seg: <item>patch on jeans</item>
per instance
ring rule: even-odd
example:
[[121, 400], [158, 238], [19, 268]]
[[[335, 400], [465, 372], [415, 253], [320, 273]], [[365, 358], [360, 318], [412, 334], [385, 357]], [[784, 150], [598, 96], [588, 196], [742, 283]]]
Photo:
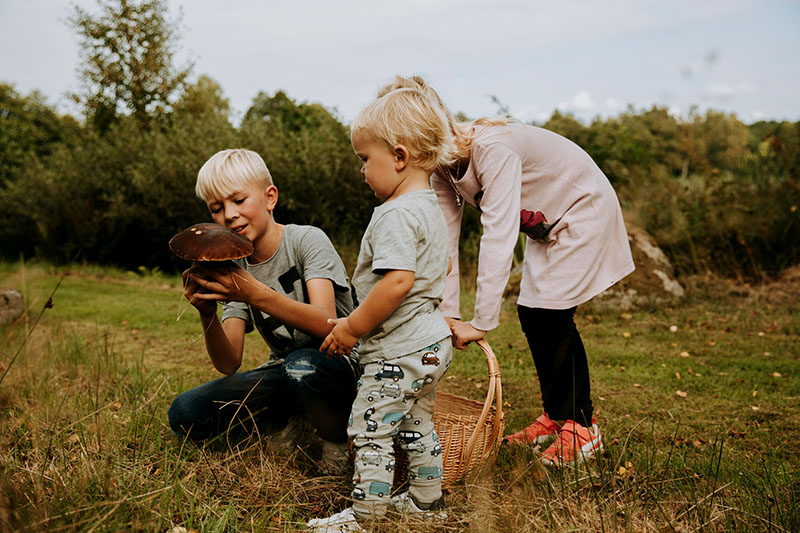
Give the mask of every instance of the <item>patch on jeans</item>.
[[288, 376], [297, 381], [299, 381], [315, 372], [315, 367], [306, 360], [297, 360], [287, 364], [285, 368]]

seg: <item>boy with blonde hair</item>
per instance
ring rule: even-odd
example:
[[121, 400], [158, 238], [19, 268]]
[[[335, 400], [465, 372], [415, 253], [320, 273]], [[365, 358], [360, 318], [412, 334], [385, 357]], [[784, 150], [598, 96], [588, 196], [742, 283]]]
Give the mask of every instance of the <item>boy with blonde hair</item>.
[[[317, 348], [333, 327], [327, 320], [346, 316], [352, 311], [353, 302], [344, 266], [327, 236], [317, 227], [277, 223], [272, 215], [278, 200], [278, 191], [262, 158], [254, 152], [242, 148], [217, 152], [199, 170], [195, 194], [207, 203], [213, 221], [246, 236], [253, 243], [254, 253], [231, 267], [193, 267], [183, 273], [185, 296], [199, 312], [207, 351], [215, 368], [226, 376], [183, 393], [176, 398], [168, 412], [171, 429], [192, 439], [206, 439], [229, 431], [271, 433], [302, 417], [308, 420], [323, 440], [323, 459], [346, 458], [342, 452], [347, 445], [346, 423], [359, 376], [356, 358], [329, 358]], [[237, 372], [242, 363], [245, 334], [256, 329], [272, 351], [268, 362], [253, 370]], [[217, 315], [217, 302], [223, 302], [221, 321]]]
[[[451, 142], [446, 119], [421, 91], [400, 88], [372, 102], [361, 111], [352, 125], [351, 139], [354, 150], [363, 163], [362, 174], [383, 205], [376, 207], [362, 240], [353, 285], [361, 304], [349, 317], [330, 321], [336, 324], [321, 346], [330, 354], [348, 354], [360, 338], [359, 357], [365, 371], [352, 409], [348, 433], [355, 447], [354, 505], [328, 518], [311, 520], [307, 526], [318, 531], [362, 531], [359, 521], [384, 514], [389, 504], [403, 511], [432, 516], [443, 506], [441, 449], [432, 419], [436, 388], [451, 362], [450, 330], [438, 308], [448, 269], [447, 226], [428, 179], [433, 169], [448, 162], [444, 159]], [[394, 473], [393, 438], [405, 449], [409, 460], [409, 492], [389, 499]]]

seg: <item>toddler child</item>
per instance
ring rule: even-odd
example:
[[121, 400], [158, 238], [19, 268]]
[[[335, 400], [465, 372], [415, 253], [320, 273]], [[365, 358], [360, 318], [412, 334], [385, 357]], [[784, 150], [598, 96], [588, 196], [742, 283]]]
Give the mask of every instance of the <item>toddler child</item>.
[[[420, 90], [398, 89], [370, 103], [357, 116], [351, 128], [352, 147], [363, 163], [361, 171], [377, 197], [384, 202], [374, 212], [364, 235], [352, 284], [361, 303], [348, 318], [335, 320], [335, 326], [320, 348], [330, 354], [348, 354], [359, 339], [359, 358], [364, 370], [352, 409], [348, 433], [355, 447], [353, 506], [328, 518], [310, 520], [309, 528], [319, 531], [361, 531], [360, 520], [383, 515], [390, 504], [402, 511], [432, 515], [443, 506], [441, 486], [442, 474], [441, 449], [432, 419], [437, 384], [450, 365], [451, 354], [450, 330], [438, 308], [445, 285], [448, 264], [447, 225], [429, 182], [432, 169], [447, 163], [442, 155], [449, 152], [450, 137], [446, 118]], [[393, 438], [407, 451], [409, 462], [409, 492], [389, 500], [394, 471]]]

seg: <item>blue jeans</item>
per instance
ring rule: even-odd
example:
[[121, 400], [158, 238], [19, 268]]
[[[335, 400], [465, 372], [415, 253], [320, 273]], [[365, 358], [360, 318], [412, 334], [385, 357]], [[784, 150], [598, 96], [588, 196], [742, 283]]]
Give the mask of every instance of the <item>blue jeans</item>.
[[345, 358], [331, 357], [314, 349], [300, 349], [289, 354], [282, 363], [233, 374], [204, 384], [183, 393], [176, 397], [168, 411], [169, 424], [175, 433], [197, 440], [215, 437], [229, 430], [235, 435], [245, 435], [257, 429], [261, 433], [272, 433], [284, 427], [291, 416], [302, 416], [308, 420], [322, 439], [339, 443], [347, 441], [347, 423], [356, 391], [357, 374]]

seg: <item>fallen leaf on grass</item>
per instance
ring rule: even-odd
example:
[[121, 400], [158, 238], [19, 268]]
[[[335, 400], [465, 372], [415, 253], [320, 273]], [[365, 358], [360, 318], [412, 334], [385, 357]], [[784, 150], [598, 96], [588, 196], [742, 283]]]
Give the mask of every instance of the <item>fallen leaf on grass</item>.
[[642, 387], [642, 385], [638, 383], [634, 383], [633, 386], [634, 388], [641, 389]]
[[760, 411], [760, 407], [753, 405], [750, 406], [753, 411]]
[[631, 320], [633, 317], [633, 315], [629, 313], [622, 313], [619, 317], [623, 320]]
[[690, 357], [690, 353], [687, 351], [684, 351], [680, 352], [679, 356], [683, 358], [688, 358]]
[[678, 327], [675, 325], [671, 325], [669, 329], [670, 332], [674, 333], [678, 331]]
[[759, 391], [755, 390], [752, 393], [753, 398], [758, 396], [758, 392]]
[[771, 377], [778, 378], [782, 377], [782, 374], [778, 372], [772, 372], [770, 375]]
[[676, 378], [680, 380], [681, 378], [682, 380], [681, 374], [678, 372], [676, 372], [675, 375]]
[[686, 398], [688, 394], [686, 392], [679, 390], [677, 390], [675, 394], [679, 397], [682, 398]]
[[506, 407], [510, 408], [511, 406], [511, 405], [508, 401], [504, 401], [503, 406]]
[[626, 331], [622, 333], [622, 336], [625, 338], [629, 338], [631, 337], [631, 333], [627, 331]]

